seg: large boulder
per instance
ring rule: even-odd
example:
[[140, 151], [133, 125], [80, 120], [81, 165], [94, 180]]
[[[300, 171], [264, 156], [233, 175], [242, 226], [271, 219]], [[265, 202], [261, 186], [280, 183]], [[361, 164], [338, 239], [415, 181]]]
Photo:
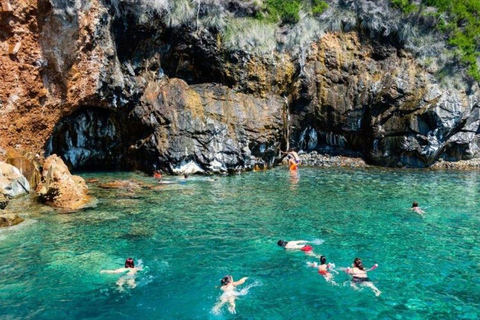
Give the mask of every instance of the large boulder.
[[0, 215], [0, 228], [3, 227], [7, 227], [16, 225], [24, 221], [24, 219], [14, 214], [7, 214], [5, 215]]
[[40, 156], [29, 153], [23, 154], [17, 150], [12, 148], [6, 148], [6, 158], [5, 162], [18, 168], [28, 181], [30, 185], [33, 189], [40, 183], [41, 179], [41, 173]]
[[82, 208], [89, 202], [90, 198], [87, 194], [88, 192], [88, 188], [83, 178], [72, 175], [60, 157], [56, 155], [50, 155], [45, 161], [42, 176], [42, 181], [37, 188], [37, 193], [41, 200], [54, 207], [74, 210]]
[[11, 165], [4, 162], [0, 162], [0, 193], [11, 198], [20, 196], [26, 194], [30, 192], [30, 185], [26, 178], [22, 174], [19, 169]]

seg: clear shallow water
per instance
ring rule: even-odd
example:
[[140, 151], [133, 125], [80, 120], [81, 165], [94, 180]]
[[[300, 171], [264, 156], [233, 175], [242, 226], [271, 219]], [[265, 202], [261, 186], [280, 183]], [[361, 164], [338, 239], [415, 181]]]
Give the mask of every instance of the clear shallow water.
[[[282, 167], [274, 170], [219, 178], [214, 181], [194, 176], [184, 184], [165, 185], [133, 192], [101, 189], [95, 184], [89, 184], [92, 193], [99, 200], [96, 208], [68, 215], [59, 215], [50, 209], [27, 205], [25, 200], [15, 200], [8, 208], [20, 211], [28, 220], [23, 225], [0, 231], [0, 319], [326, 319], [478, 319], [480, 315], [480, 246], [479, 242], [480, 218], [480, 175], [475, 172], [441, 172], [373, 169], [365, 170], [301, 168], [297, 175], [292, 175]], [[299, 252], [286, 252], [275, 244], [280, 239], [302, 239], [314, 241], [315, 252], [324, 255], [338, 266], [350, 266], [355, 256], [361, 257], [366, 265], [380, 264], [369, 276], [383, 293], [378, 298], [369, 290], [354, 291], [350, 288], [347, 275], [340, 273], [335, 279], [338, 287], [325, 282], [306, 262], [315, 260]], [[220, 315], [212, 314], [211, 310], [220, 295], [219, 280], [228, 273], [236, 279], [245, 276], [249, 278], [243, 287], [253, 284], [248, 293], [237, 300], [237, 315], [231, 315], [225, 306]], [[137, 288], [119, 292], [115, 283], [119, 275], [99, 274], [100, 269], [120, 268], [127, 256], [142, 260], [144, 268], [137, 277]], [[104, 182], [114, 179], [134, 178], [153, 185], [153, 179], [128, 173], [83, 174], [87, 178], [95, 177]], [[407, 210], [415, 199], [426, 212], [425, 218]]]

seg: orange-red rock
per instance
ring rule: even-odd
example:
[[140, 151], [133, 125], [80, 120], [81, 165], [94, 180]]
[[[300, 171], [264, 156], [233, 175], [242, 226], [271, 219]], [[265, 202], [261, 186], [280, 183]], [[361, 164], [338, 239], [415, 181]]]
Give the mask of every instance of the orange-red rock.
[[45, 161], [42, 174], [42, 181], [37, 188], [37, 194], [45, 203], [54, 207], [74, 210], [82, 208], [90, 201], [90, 197], [88, 195], [88, 188], [83, 178], [76, 176], [72, 176], [66, 165], [64, 163], [56, 154], [48, 157]]

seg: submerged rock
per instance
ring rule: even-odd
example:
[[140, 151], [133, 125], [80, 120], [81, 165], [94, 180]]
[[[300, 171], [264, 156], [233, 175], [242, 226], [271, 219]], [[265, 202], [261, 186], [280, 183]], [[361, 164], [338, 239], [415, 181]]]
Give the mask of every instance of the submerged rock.
[[37, 194], [43, 202], [54, 207], [73, 210], [82, 208], [92, 200], [88, 195], [88, 188], [83, 178], [72, 175], [62, 160], [62, 159], [55, 155], [53, 155], [48, 157], [45, 161], [42, 174], [42, 181], [37, 188]]
[[14, 214], [1, 214], [0, 217], [0, 227], [7, 227], [16, 225], [24, 221], [24, 219]]
[[116, 180], [108, 182], [97, 185], [101, 188], [106, 189], [123, 189], [131, 191], [132, 190], [136, 190], [142, 188], [142, 187], [139, 183], [128, 180]]

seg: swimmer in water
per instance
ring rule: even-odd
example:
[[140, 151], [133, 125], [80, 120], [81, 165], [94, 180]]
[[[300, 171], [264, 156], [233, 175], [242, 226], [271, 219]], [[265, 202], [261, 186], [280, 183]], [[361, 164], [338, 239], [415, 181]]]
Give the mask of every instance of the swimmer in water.
[[132, 258], [127, 258], [125, 262], [125, 267], [114, 270], [101, 270], [100, 273], [114, 274], [125, 273], [126, 273], [118, 279], [117, 284], [119, 286], [119, 290], [123, 292], [123, 285], [126, 284], [132, 289], [136, 287], [135, 279], [136, 273], [140, 270], [142, 269], [139, 268], [134, 266], [134, 262]]
[[328, 265], [326, 262], [326, 257], [322, 255], [319, 259], [320, 259], [320, 264], [319, 266], [316, 262], [314, 263], [308, 263], [309, 266], [318, 268], [318, 273], [322, 275], [325, 279], [327, 281], [334, 283], [333, 280], [333, 276], [331, 272], [329, 271], [332, 271], [337, 273], [339, 273], [334, 270], [333, 269], [334, 265], [329, 263]]
[[295, 164], [300, 164], [301, 160], [297, 152], [292, 148], [287, 152], [285, 152], [281, 151], [282, 154], [287, 154], [288, 158], [294, 160]]
[[418, 202], [414, 201], [412, 205], [411, 210], [418, 214], [423, 215], [425, 212], [419, 207]]
[[354, 258], [353, 268], [348, 268], [344, 269], [346, 273], [352, 275], [351, 285], [354, 289], [358, 289], [357, 284], [359, 285], [368, 287], [373, 290], [376, 296], [379, 296], [382, 292], [377, 288], [375, 286], [368, 277], [367, 272], [375, 269], [379, 266], [376, 264], [371, 268], [367, 270], [364, 267], [362, 262], [360, 258]]
[[306, 255], [314, 256], [317, 257], [317, 256], [313, 251], [313, 247], [309, 245], [307, 245], [308, 241], [304, 240], [300, 240], [290, 241], [278, 240], [277, 244], [287, 250], [299, 250], [304, 251]]
[[220, 301], [217, 303], [213, 309], [213, 313], [218, 313], [220, 309], [224, 304], [228, 302], [229, 304], [228, 310], [233, 314], [237, 313], [236, 312], [236, 306], [235, 301], [238, 294], [235, 290], [236, 286], [243, 284], [249, 277], [244, 277], [237, 281], [233, 280], [232, 276], [228, 275], [221, 279], [221, 286], [220, 288], [223, 292], [220, 297]]
[[156, 179], [160, 181], [161, 179], [162, 181], [162, 175], [160, 171], [159, 170], [155, 170], [153, 175], [154, 179]]

